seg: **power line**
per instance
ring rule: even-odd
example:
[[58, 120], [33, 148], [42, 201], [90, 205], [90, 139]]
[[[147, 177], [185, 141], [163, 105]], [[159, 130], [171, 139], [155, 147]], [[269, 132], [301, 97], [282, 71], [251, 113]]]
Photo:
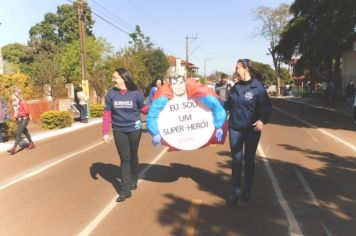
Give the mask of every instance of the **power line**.
[[[92, 10], [91, 9], [92, 14], [98, 17], [99, 18], [112, 26], [117, 29], [129, 36], [131, 34], [127, 32], [116, 25], [103, 17], [100, 15], [96, 13]], [[72, 3], [77, 4], [77, 2], [71, 0], [67, 0], [67, 1]]]
[[122, 32], [128, 35], [129, 37], [130, 35], [131, 34], [127, 32], [114, 24], [107, 20], [103, 17], [102, 17], [94, 12], [93, 10], [92, 13], [93, 14], [104, 21], [116, 28]]
[[113, 19], [112, 17], [106, 15], [106, 17], [111, 19], [113, 20], [117, 20], [121, 21], [116, 23], [118, 23], [129, 30], [132, 30], [134, 27], [127, 22], [125, 20], [113, 13], [109, 10], [94, 0], [89, 0], [99, 7], [110, 14], [110, 15], [114, 17], [115, 19]]

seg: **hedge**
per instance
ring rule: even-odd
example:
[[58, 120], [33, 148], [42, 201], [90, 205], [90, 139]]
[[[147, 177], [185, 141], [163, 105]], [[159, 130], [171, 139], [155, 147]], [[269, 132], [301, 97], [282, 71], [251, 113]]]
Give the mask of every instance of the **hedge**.
[[93, 104], [95, 105], [91, 105], [90, 108], [90, 113], [92, 118], [103, 117], [104, 107], [104, 105], [100, 104]]
[[61, 128], [70, 127], [72, 124], [72, 119], [71, 115], [69, 111], [65, 111], [51, 110], [53, 111], [48, 111], [41, 114], [40, 119], [42, 128], [47, 129]]

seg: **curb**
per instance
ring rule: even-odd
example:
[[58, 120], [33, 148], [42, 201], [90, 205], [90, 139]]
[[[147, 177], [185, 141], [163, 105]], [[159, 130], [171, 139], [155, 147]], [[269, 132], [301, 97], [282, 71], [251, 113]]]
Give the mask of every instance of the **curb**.
[[[84, 128], [89, 127], [93, 125], [98, 124], [102, 122], [102, 118], [96, 118], [87, 123], [73, 123], [71, 127], [67, 127], [62, 129], [51, 130], [39, 132], [33, 135], [32, 138], [33, 141], [38, 141], [42, 140], [59, 135], [67, 133]], [[0, 144], [0, 152], [4, 152], [6, 151], [13, 146], [13, 140], [9, 141], [11, 142], [1, 143]]]

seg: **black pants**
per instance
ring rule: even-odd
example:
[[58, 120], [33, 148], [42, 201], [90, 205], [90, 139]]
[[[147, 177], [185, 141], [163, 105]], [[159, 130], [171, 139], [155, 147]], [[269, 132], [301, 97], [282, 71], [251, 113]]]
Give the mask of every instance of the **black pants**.
[[138, 179], [138, 149], [142, 131], [140, 130], [135, 131], [131, 132], [127, 132], [113, 131], [114, 138], [116, 146], [121, 162], [120, 169], [121, 167], [121, 180], [122, 184], [121, 193], [126, 195], [131, 193], [131, 186], [133, 183], [137, 183]]
[[23, 133], [30, 144], [32, 141], [31, 136], [27, 128], [27, 126], [29, 122], [29, 118], [18, 118], [17, 121], [17, 126], [18, 126], [16, 135], [16, 139], [14, 145], [14, 147], [18, 147], [17, 146], [21, 140], [22, 133]]

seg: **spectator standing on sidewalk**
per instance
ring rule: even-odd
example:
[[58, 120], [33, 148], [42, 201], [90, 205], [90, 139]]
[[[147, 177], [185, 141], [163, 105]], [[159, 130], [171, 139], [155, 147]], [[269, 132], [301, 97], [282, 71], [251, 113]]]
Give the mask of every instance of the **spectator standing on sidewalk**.
[[8, 118], [8, 114], [7, 107], [5, 99], [1, 98], [0, 99], [0, 142], [1, 144], [4, 140], [3, 139], [3, 132], [5, 123]]
[[22, 133], [24, 134], [29, 143], [27, 149], [32, 149], [36, 148], [31, 138], [31, 136], [27, 128], [27, 126], [29, 122], [30, 121], [28, 104], [26, 102], [22, 97], [22, 91], [21, 89], [16, 87], [12, 87], [12, 96], [15, 114], [15, 117], [17, 121], [17, 125], [18, 127], [17, 129], [15, 142], [12, 148], [8, 150], [7, 150], [10, 154], [14, 154], [16, 153], [16, 149], [21, 140]]
[[115, 144], [121, 161], [121, 187], [120, 194], [116, 201], [121, 202], [127, 198], [131, 197], [131, 190], [135, 190], [137, 188], [138, 176], [138, 151], [142, 130], [142, 124], [140, 112], [147, 113], [148, 107], [144, 103], [144, 98], [143, 93], [139, 90], [137, 86], [133, 81], [129, 72], [123, 68], [119, 68], [114, 71], [112, 79], [116, 86], [108, 92], [105, 98], [105, 106], [102, 129], [104, 142], [108, 143], [109, 139], [109, 127], [111, 122]]
[[353, 104], [353, 100], [356, 93], [355, 91], [355, 87], [353, 83], [353, 81], [349, 81], [348, 85], [347, 85], [345, 90], [346, 94], [345, 93], [346, 103], [347, 105], [352, 108]]
[[87, 105], [88, 100], [89, 100], [87, 95], [84, 92], [81, 86], [77, 90], [77, 97], [80, 109], [80, 122], [83, 123], [88, 123]]
[[[230, 92], [225, 106], [230, 113], [229, 122], [229, 132], [230, 146], [232, 157], [232, 173], [233, 193], [230, 199], [232, 204], [237, 204], [240, 200], [244, 201], [248, 201], [251, 191], [254, 176], [255, 166], [255, 155], [263, 126], [268, 122], [271, 112], [271, 103], [266, 90], [259, 80], [261, 77], [259, 72], [252, 61], [248, 59], [241, 59], [237, 61], [236, 70], [240, 80], [233, 87]], [[243, 160], [245, 169], [244, 189], [241, 188], [241, 178], [242, 166]]]

